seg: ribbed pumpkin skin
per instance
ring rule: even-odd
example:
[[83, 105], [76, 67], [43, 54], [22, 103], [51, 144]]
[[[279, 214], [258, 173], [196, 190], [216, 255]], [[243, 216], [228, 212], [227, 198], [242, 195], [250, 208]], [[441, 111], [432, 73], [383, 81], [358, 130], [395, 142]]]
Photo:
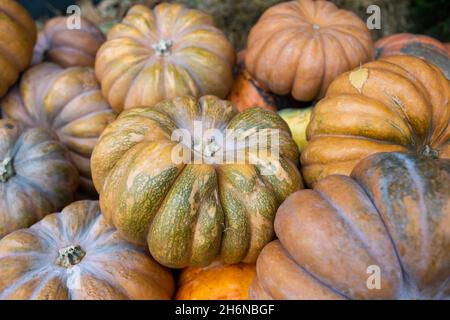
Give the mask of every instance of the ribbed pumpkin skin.
[[95, 63], [95, 57], [98, 50], [105, 40], [104, 36], [100, 29], [88, 20], [80, 17], [80, 29], [68, 29], [67, 24], [69, 18], [65, 17], [57, 17], [47, 21], [43, 30], [39, 33], [37, 43], [34, 50], [33, 57], [33, 65], [45, 61], [55, 62], [63, 67], [72, 67], [76, 66], [87, 67], [94, 67]]
[[[450, 160], [436, 160], [425, 157], [399, 153], [381, 153], [365, 159], [355, 168], [350, 177], [338, 175], [329, 176], [318, 182], [314, 189], [296, 192], [281, 205], [275, 218], [275, 230], [279, 239], [266, 246], [257, 260], [257, 279], [252, 285], [250, 296], [255, 299], [438, 299], [449, 299], [450, 285], [450, 165]], [[380, 271], [380, 289], [369, 289], [367, 283], [373, 271], [368, 272], [369, 266], [378, 266]]]
[[332, 174], [340, 174], [349, 175], [359, 160], [374, 153], [398, 151], [432, 155], [441, 158], [450, 158], [450, 84], [437, 67], [419, 58], [408, 56], [392, 56], [368, 63], [353, 71], [340, 76], [330, 85], [326, 97], [315, 106], [307, 131], [308, 143], [301, 156], [303, 175], [308, 185], [314, 185], [319, 179]]
[[102, 95], [93, 69], [89, 68], [76, 67], [65, 69], [51, 63], [44, 63], [35, 66], [26, 71], [22, 77], [20, 84], [11, 90], [0, 103], [4, 118], [13, 119], [26, 127], [40, 127], [48, 129], [56, 134], [62, 143], [68, 147], [72, 159], [81, 175], [81, 185], [84, 191], [95, 192], [91, 179], [90, 166], [90, 159], [91, 153], [101, 133], [107, 125], [115, 119], [115, 114]]
[[182, 270], [178, 283], [178, 288], [175, 299], [180, 300], [247, 300], [250, 285], [254, 278], [256, 273], [256, 269], [254, 264], [246, 264], [242, 263], [231, 265], [226, 265], [220, 262], [214, 262], [205, 268], [189, 267]]
[[7, 120], [0, 120], [0, 238], [15, 230], [28, 227], [48, 214], [60, 209], [72, 201], [74, 192], [78, 185], [79, 180], [76, 168], [72, 165], [67, 151], [61, 143], [43, 129], [29, 129], [21, 132], [15, 122]]
[[[261, 248], [273, 238], [273, 220], [277, 207], [288, 195], [302, 187], [301, 177], [296, 167], [298, 151], [285, 122], [275, 113], [259, 108], [249, 109], [238, 114], [230, 103], [213, 96], [203, 96], [199, 101], [191, 97], [182, 97], [162, 102], [151, 108], [135, 108], [124, 112], [104, 131], [92, 155], [92, 166], [93, 180], [99, 194], [103, 215], [130, 241], [141, 244], [148, 243], [151, 254], [161, 264], [175, 268], [190, 266], [206, 266], [217, 258], [227, 263], [254, 262]], [[171, 140], [171, 133], [178, 128], [187, 129], [197, 142], [205, 138], [193, 132], [194, 121], [201, 121], [204, 132], [210, 128], [241, 130], [238, 138], [279, 129], [280, 135], [280, 160], [262, 155], [258, 157], [253, 151], [245, 149], [261, 163], [257, 165], [227, 163], [210, 165], [201, 161], [197, 164], [184, 162], [179, 164], [173, 162], [172, 154], [179, 143]], [[276, 166], [276, 175], [261, 175], [260, 170], [268, 167], [262, 162], [271, 159]], [[209, 148], [205, 140], [204, 149]], [[206, 158], [204, 151], [199, 151]]]
[[36, 41], [36, 26], [30, 15], [20, 4], [13, 0], [0, 0], [0, 28], [1, 32], [0, 43], [0, 97], [6, 93], [9, 87], [15, 83], [18, 77], [20, 72], [24, 70], [30, 64], [32, 57], [34, 45]]
[[372, 59], [373, 53], [373, 46], [370, 33], [365, 24], [357, 15], [349, 11], [338, 9], [333, 3], [325, 1], [297, 0], [278, 4], [268, 9], [262, 16], [250, 32], [247, 45], [247, 50], [245, 63], [248, 71], [260, 83], [274, 93], [282, 95], [291, 93], [294, 98], [301, 101], [309, 101], [324, 95], [328, 86], [338, 75]]
[[450, 79], [450, 56], [445, 44], [431, 37], [423, 35], [417, 35], [405, 33], [401, 33], [385, 37], [379, 40], [375, 44], [376, 58], [379, 58], [396, 55], [409, 55], [421, 57], [438, 66], [448, 79]]
[[[178, 4], [161, 3], [152, 10], [142, 5], [133, 6], [128, 12], [125, 18], [108, 32], [107, 41], [99, 50], [96, 60], [96, 74], [102, 85], [102, 92], [116, 111], [138, 106], [152, 106], [161, 101], [189, 94], [197, 97], [209, 94], [225, 98], [233, 82], [232, 71], [235, 60], [235, 53], [231, 44], [220, 30], [215, 27], [212, 17], [200, 11], [188, 9]], [[172, 44], [163, 43], [171, 40]]]
[[[98, 201], [79, 201], [67, 206], [61, 213], [51, 214], [30, 228], [17, 231], [8, 235], [0, 241], [0, 299], [74, 300], [107, 300], [130, 299], [170, 299], [174, 290], [174, 281], [170, 272], [156, 263], [145, 250], [130, 244], [121, 239], [113, 228], [107, 224], [99, 211]], [[60, 251], [70, 246], [79, 246], [85, 254], [80, 260], [66, 264], [60, 264]]]

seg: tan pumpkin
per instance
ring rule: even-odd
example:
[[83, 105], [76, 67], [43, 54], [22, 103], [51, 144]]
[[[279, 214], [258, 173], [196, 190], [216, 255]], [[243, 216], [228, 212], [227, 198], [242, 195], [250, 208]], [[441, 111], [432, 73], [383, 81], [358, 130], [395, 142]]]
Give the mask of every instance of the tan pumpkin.
[[308, 143], [301, 156], [303, 175], [308, 185], [313, 185], [323, 177], [333, 174], [350, 174], [353, 168], [361, 159], [374, 153], [398, 151], [426, 155], [436, 158], [450, 158], [450, 83], [436, 66], [414, 56], [392, 56], [368, 63], [350, 72], [342, 74], [330, 85], [326, 97], [315, 106], [307, 131]]
[[340, 175], [329, 176], [318, 182], [313, 190], [305, 190], [294, 193], [280, 207], [275, 218], [275, 230], [279, 239], [266, 246], [257, 260], [257, 278], [252, 285], [250, 296], [255, 299], [450, 299], [450, 182], [450, 160], [435, 160], [422, 156], [398, 153], [381, 153], [362, 160], [349, 177]]
[[48, 214], [60, 209], [72, 201], [74, 192], [78, 185], [79, 179], [76, 168], [72, 165], [67, 150], [54, 136], [42, 129], [29, 129], [21, 131], [15, 121], [0, 120], [0, 238], [15, 230], [28, 227]]
[[1, 32], [0, 41], [0, 97], [6, 93], [9, 87], [15, 83], [18, 78], [20, 72], [27, 68], [30, 63], [32, 58], [33, 48], [36, 41], [36, 25], [28, 13], [17, 1], [11, 0], [0, 0], [0, 28]]
[[79, 201], [68, 206], [60, 213], [51, 214], [30, 228], [17, 231], [0, 240], [0, 299], [79, 300], [158, 299], [170, 299], [174, 290], [174, 282], [171, 272], [156, 263], [145, 250], [130, 244], [121, 239], [113, 228], [107, 224], [99, 211], [98, 201]]
[[47, 21], [44, 26], [43, 30], [39, 33], [38, 38], [33, 55], [33, 64], [37, 64], [46, 61], [54, 62], [64, 67], [71, 67], [75, 66], [88, 67], [94, 67], [96, 54], [99, 48], [105, 40], [103, 33], [98, 29], [96, 25], [80, 16], [80, 23], [79, 28], [72, 28], [71, 23], [73, 17], [57, 17]]
[[183, 269], [180, 275], [178, 283], [178, 288], [175, 299], [180, 300], [247, 300], [249, 291], [250, 285], [254, 278], [256, 273], [256, 269], [254, 264], [246, 264], [242, 263], [231, 265], [226, 265], [220, 262], [214, 262], [210, 265], [202, 268], [196, 267], [190, 267]]
[[445, 44], [431, 37], [423, 35], [417, 35], [405, 33], [401, 33], [385, 37], [379, 40], [375, 44], [376, 58], [380, 58], [395, 55], [411, 55], [421, 57], [438, 66], [448, 79], [450, 79], [450, 56]]
[[278, 4], [268, 9], [251, 30], [249, 35], [245, 62], [247, 70], [266, 89], [276, 94], [283, 95], [291, 93], [294, 98], [301, 101], [309, 101], [324, 95], [328, 86], [338, 75], [372, 59], [373, 53], [373, 46], [370, 33], [365, 24], [357, 15], [352, 12], [338, 9], [333, 3], [327, 1], [297, 0]]
[[99, 136], [106, 126], [115, 119], [115, 115], [102, 95], [93, 69], [89, 68], [76, 67], [65, 69], [51, 63], [44, 63], [33, 67], [25, 72], [19, 84], [14, 88], [0, 101], [3, 117], [15, 120], [26, 127], [40, 127], [48, 129], [56, 134], [60, 141], [68, 147], [72, 159], [81, 174], [81, 185], [84, 191], [95, 192], [91, 179], [90, 168], [90, 156]]
[[[277, 207], [288, 195], [302, 187], [302, 179], [297, 167], [298, 150], [286, 124], [276, 113], [259, 108], [248, 109], [238, 114], [229, 102], [213, 96], [205, 96], [197, 100], [188, 96], [162, 102], [153, 107], [134, 108], [122, 113], [103, 133], [92, 155], [92, 170], [94, 183], [100, 195], [100, 202], [103, 214], [120, 232], [129, 241], [141, 244], [147, 244], [154, 258], [163, 265], [175, 268], [190, 266], [205, 266], [217, 259], [229, 264], [241, 262], [253, 263], [264, 245], [273, 238], [273, 220]], [[279, 145], [272, 140], [278, 132]], [[230, 139], [232, 130], [237, 143]]]
[[161, 3], [152, 10], [142, 5], [136, 5], [131, 8], [121, 23], [116, 25], [108, 32], [107, 41], [99, 50], [96, 60], [96, 74], [102, 85], [102, 92], [116, 111], [138, 106], [151, 106], [163, 100], [189, 94], [195, 96], [210, 94], [225, 98], [232, 86], [232, 70], [235, 60], [235, 53], [231, 44], [220, 30], [215, 27], [211, 16], [198, 10], [189, 9], [179, 4]]

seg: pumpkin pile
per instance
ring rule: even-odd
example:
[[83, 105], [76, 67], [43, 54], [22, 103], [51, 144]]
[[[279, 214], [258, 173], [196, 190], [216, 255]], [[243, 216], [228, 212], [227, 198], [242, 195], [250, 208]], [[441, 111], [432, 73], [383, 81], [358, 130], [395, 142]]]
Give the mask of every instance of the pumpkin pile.
[[296, 0], [283, 2], [268, 9], [250, 31], [246, 49], [238, 53], [208, 13], [170, 1], [133, 5], [104, 35], [102, 22], [82, 17], [74, 28], [72, 17], [60, 16], [48, 20], [38, 34], [29, 13], [15, 0], [0, 0], [0, 217], [0, 299], [118, 300], [127, 299], [227, 300], [254, 299], [450, 299], [450, 93], [448, 45], [425, 35], [395, 34], [373, 43], [370, 30], [359, 16], [328, 1]]

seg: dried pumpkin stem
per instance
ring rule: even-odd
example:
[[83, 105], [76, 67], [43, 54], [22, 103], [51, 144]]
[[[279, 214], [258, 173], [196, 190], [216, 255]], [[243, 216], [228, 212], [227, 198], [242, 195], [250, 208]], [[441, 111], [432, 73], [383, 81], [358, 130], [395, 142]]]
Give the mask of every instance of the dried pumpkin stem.
[[157, 43], [152, 45], [152, 47], [156, 52], [158, 55], [163, 56], [167, 56], [171, 54], [171, 49], [173, 45], [173, 41], [171, 40], [162, 39]]
[[13, 166], [13, 162], [12, 158], [8, 157], [6, 157], [0, 164], [0, 182], [7, 182], [8, 180], [9, 179], [15, 175], [14, 167]]
[[431, 148], [429, 145], [425, 145], [425, 146], [422, 152], [423, 155], [436, 159], [439, 158], [439, 152], [436, 150]]
[[66, 247], [59, 250], [58, 259], [57, 257], [56, 264], [57, 264], [63, 267], [68, 268], [77, 264], [82, 260], [86, 253], [83, 250], [80, 245], [73, 245]]

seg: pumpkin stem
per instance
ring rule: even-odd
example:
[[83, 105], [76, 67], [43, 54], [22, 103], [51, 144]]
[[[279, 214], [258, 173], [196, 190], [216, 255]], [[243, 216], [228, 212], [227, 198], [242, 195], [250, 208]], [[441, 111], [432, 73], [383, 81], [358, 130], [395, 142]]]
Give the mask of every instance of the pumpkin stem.
[[162, 39], [157, 43], [152, 45], [152, 47], [156, 52], [159, 56], [167, 56], [171, 54], [171, 49], [173, 45], [173, 41], [171, 40]]
[[5, 182], [9, 179], [15, 175], [12, 158], [8, 157], [6, 157], [0, 164], [0, 182]]
[[73, 245], [66, 247], [59, 250], [58, 259], [57, 257], [56, 264], [57, 264], [63, 267], [68, 268], [79, 263], [82, 260], [86, 253], [83, 250], [80, 245]]
[[422, 152], [423, 155], [436, 159], [439, 158], [439, 152], [436, 150], [432, 149], [429, 145], [425, 145], [425, 146]]

